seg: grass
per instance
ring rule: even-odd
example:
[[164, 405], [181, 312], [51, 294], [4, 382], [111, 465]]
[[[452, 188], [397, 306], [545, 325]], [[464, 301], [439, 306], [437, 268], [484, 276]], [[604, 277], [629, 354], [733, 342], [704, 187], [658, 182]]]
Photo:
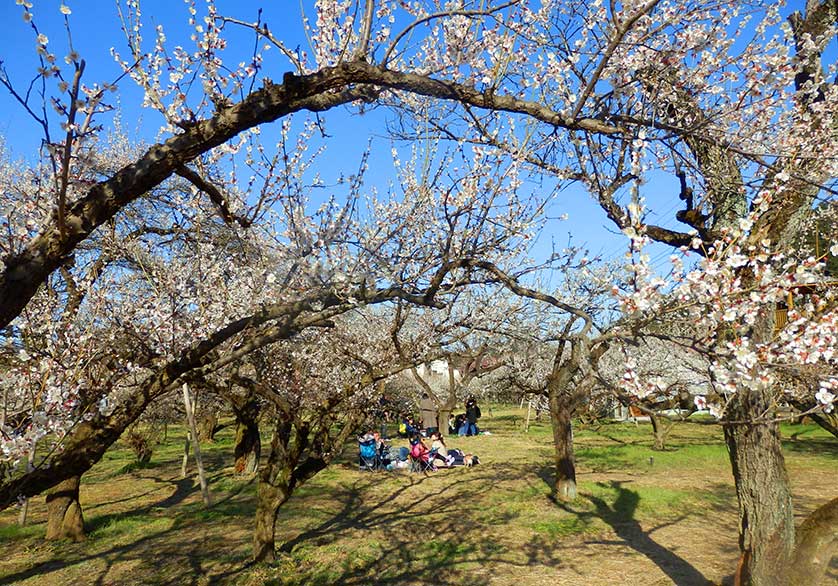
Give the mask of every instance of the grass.
[[[226, 428], [214, 443], [201, 445], [215, 505], [203, 507], [191, 463], [189, 479], [179, 478], [185, 430], [170, 426], [167, 440], [157, 446], [150, 466], [136, 466], [131, 451], [119, 443], [84, 478], [81, 492], [89, 538], [84, 544], [43, 543], [44, 501], [33, 500], [30, 526], [17, 527], [13, 509], [0, 513], [0, 544], [10, 553], [0, 557], [0, 583], [27, 586], [51, 584], [238, 584], [249, 585], [368, 584], [537, 585], [559, 583], [611, 584], [617, 572], [629, 584], [718, 583], [736, 566], [736, 505], [726, 452], [719, 427], [690, 423], [676, 426], [664, 451], [653, 451], [649, 425], [607, 424], [577, 428], [575, 435], [579, 497], [571, 504], [551, 500], [552, 466], [551, 430], [545, 418], [523, 431], [521, 412], [513, 407], [495, 406], [480, 422], [492, 435], [449, 439], [449, 444], [480, 455], [482, 464], [472, 469], [443, 470], [428, 476], [404, 473], [362, 473], [357, 470], [354, 445], [349, 445], [342, 459], [299, 489], [280, 511], [277, 523], [278, 560], [270, 565], [249, 566], [256, 482], [232, 476], [232, 428]], [[831, 479], [838, 470], [838, 441], [811, 425], [783, 425], [784, 448], [798, 502], [807, 511], [830, 497]]]
[[0, 543], [7, 541], [21, 540], [37, 538], [41, 536], [44, 528], [36, 525], [30, 525], [20, 526], [16, 524], [8, 524], [0, 526]]

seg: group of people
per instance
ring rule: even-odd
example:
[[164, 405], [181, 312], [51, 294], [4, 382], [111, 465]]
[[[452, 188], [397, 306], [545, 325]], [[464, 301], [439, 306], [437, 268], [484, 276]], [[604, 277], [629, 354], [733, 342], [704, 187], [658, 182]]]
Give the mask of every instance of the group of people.
[[[359, 437], [360, 451], [360, 463], [362, 468], [384, 468], [389, 469], [412, 466], [433, 470], [440, 467], [471, 466], [478, 462], [477, 457], [457, 449], [449, 449], [439, 426], [438, 409], [427, 392], [422, 395], [419, 405], [419, 417], [417, 421], [411, 414], [405, 414], [400, 418], [399, 435], [408, 438], [410, 447], [401, 449], [390, 457], [389, 447], [382, 438], [382, 433], [371, 431]], [[451, 417], [448, 422], [448, 435], [471, 436], [478, 435], [479, 430], [477, 423], [481, 416], [481, 411], [474, 396], [470, 395], [465, 402], [465, 412]]]
[[[419, 422], [415, 421], [412, 415], [403, 415], [398, 432], [404, 437], [410, 437], [417, 432], [428, 438], [433, 432], [440, 432], [437, 407], [427, 392], [422, 395], [419, 405]], [[448, 435], [470, 436], [479, 434], [477, 423], [482, 414], [474, 396], [470, 394], [465, 403], [465, 412], [455, 416], [452, 414], [448, 422]]]
[[471, 466], [479, 462], [477, 457], [471, 454], [466, 454], [461, 450], [448, 448], [442, 435], [437, 431], [433, 431], [428, 438], [431, 443], [430, 447], [425, 443], [425, 439], [418, 433], [412, 434], [409, 439], [410, 448], [402, 448], [396, 453], [391, 454], [389, 445], [379, 432], [370, 430], [358, 438], [359, 446], [359, 466], [361, 470], [391, 470], [399, 468], [412, 468], [420, 471], [427, 470], [435, 470], [440, 467]]
[[449, 468], [455, 466], [471, 466], [478, 463], [478, 458], [472, 454], [467, 454], [458, 449], [448, 449], [443, 436], [437, 431], [433, 431], [430, 435], [431, 446], [429, 448], [420, 434], [413, 435], [410, 439], [410, 457], [421, 469], [435, 470], [440, 467]]

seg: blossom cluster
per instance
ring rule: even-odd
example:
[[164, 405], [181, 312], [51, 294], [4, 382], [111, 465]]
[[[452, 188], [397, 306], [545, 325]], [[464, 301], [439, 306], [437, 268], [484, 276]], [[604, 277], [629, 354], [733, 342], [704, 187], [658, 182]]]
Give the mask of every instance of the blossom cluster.
[[[759, 218], [760, 211], [755, 211], [752, 217], [730, 232], [726, 238], [703, 251], [704, 255], [688, 269], [679, 255], [671, 257], [672, 271], [667, 280], [657, 277], [641, 256], [642, 274], [647, 278], [627, 293], [617, 292], [624, 311], [634, 321], [657, 324], [678, 343], [708, 360], [707, 387], [713, 389], [714, 403], [701, 398], [702, 407], [709, 405], [714, 412], [722, 413], [725, 402], [735, 393], [745, 390], [770, 391], [780, 401], [800, 394], [799, 388], [788, 386], [789, 373], [802, 369], [814, 369], [816, 382], [803, 392], [818, 407], [831, 412], [837, 378], [834, 374], [838, 365], [838, 297], [834, 283], [823, 272], [823, 258], [809, 257], [798, 259], [776, 249], [769, 240], [749, 245], [748, 231]], [[640, 397], [649, 393], [649, 381], [639, 379], [629, 363], [624, 377], [626, 386]], [[672, 325], [680, 321], [689, 322], [688, 331], [679, 331]], [[683, 254], [688, 257], [692, 251], [684, 249]], [[633, 276], [639, 272], [632, 266]]]

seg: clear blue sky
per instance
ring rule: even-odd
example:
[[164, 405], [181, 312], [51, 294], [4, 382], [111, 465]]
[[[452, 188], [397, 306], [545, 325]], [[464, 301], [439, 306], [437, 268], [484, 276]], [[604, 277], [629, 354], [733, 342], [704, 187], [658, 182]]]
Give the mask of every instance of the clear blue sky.
[[[114, 81], [122, 72], [110, 55], [111, 46], [126, 55], [126, 42], [120, 26], [115, 2], [106, 0], [66, 0], [71, 10], [70, 23], [75, 48], [87, 64], [85, 78], [88, 83]], [[544, 235], [541, 245], [546, 249], [552, 239], [560, 249], [568, 243], [568, 233], [572, 231], [574, 244], [588, 243], [593, 254], [602, 253], [609, 257], [624, 251], [626, 239], [618, 234], [599, 208], [579, 186], [571, 186], [562, 192], [550, 215], [569, 214], [568, 222], [552, 222], [553, 229]], [[389, 141], [385, 138], [384, 122], [388, 114], [383, 109], [359, 116], [340, 110], [324, 114], [331, 137], [322, 165], [323, 175], [356, 172], [361, 151], [371, 135], [382, 154], [389, 151]], [[0, 40], [0, 58], [12, 80], [23, 92], [34, 75], [38, 64], [35, 53], [35, 34], [22, 17], [23, 10], [11, 0], [5, 0], [0, 6], [0, 17], [5, 22], [4, 33]], [[266, 2], [218, 0], [219, 12], [246, 20], [255, 20], [258, 7], [264, 4], [263, 19], [289, 47], [307, 46], [300, 22], [300, 3], [289, 0]], [[15, 158], [29, 159], [36, 154], [42, 133], [20, 106], [3, 91], [0, 95], [0, 134]], [[152, 41], [154, 25], [162, 24], [171, 43], [190, 45], [186, 3], [175, 0], [144, 0], [142, 4], [146, 29], [146, 41]], [[125, 129], [147, 142], [153, 142], [161, 118], [153, 111], [140, 109], [140, 93], [130, 80], [125, 79], [120, 83], [118, 103]], [[35, 0], [33, 11], [39, 30], [50, 38], [49, 46], [61, 60], [66, 53], [67, 40], [58, 0]], [[672, 198], [678, 187], [672, 183], [657, 182], [648, 186], [645, 195], [650, 202], [667, 201], [663, 206], [653, 206], [667, 225], [672, 226], [677, 197]], [[384, 186], [391, 173], [390, 158], [373, 160], [368, 181]], [[231, 37], [231, 51], [241, 51], [241, 58], [230, 58], [231, 62], [247, 58], [253, 46], [252, 36], [241, 32]], [[657, 247], [652, 250], [654, 259], [665, 259], [672, 250], [667, 247]], [[113, 115], [100, 117], [100, 122], [108, 124]], [[272, 77], [280, 79], [283, 71], [277, 71]], [[197, 2], [199, 12], [203, 3]]]

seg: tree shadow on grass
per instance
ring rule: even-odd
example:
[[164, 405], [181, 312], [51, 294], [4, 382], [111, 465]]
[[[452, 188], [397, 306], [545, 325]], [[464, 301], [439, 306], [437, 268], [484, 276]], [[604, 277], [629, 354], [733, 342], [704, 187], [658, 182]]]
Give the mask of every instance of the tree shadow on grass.
[[[655, 541], [651, 536], [655, 531], [682, 521], [688, 515], [682, 515], [671, 521], [662, 523], [646, 531], [634, 517], [635, 512], [640, 501], [640, 496], [637, 492], [624, 488], [621, 481], [611, 481], [607, 484], [597, 483], [617, 491], [617, 497], [612, 506], [608, 505], [603, 499], [593, 496], [586, 497], [596, 506], [596, 515], [610, 526], [624, 543], [656, 564], [677, 586], [704, 586], [711, 583], [705, 576], [685, 559]], [[607, 545], [613, 542], [600, 542]]]
[[[122, 520], [133, 517], [141, 517], [153, 512], [158, 509], [167, 509], [179, 504], [185, 500], [196, 488], [194, 479], [190, 478], [176, 480], [172, 483], [175, 489], [170, 495], [163, 499], [139, 508], [128, 511], [119, 512], [96, 516], [90, 518], [85, 521], [85, 528], [88, 534], [94, 534], [99, 530], [108, 526], [116, 520]], [[158, 478], [154, 479], [159, 482], [167, 482]]]
[[[130, 557], [131, 552], [146, 542], [152, 541], [176, 529], [176, 525], [170, 529], [146, 535], [137, 540], [93, 554], [86, 553], [91, 543], [64, 545], [66, 554], [60, 559], [52, 559], [8, 576], [3, 576], [4, 583], [14, 583], [34, 576], [45, 575], [94, 559], [106, 559], [105, 568], [93, 584], [102, 584], [111, 567], [120, 561]], [[92, 541], [97, 539], [97, 534], [116, 524], [134, 520], [138, 522], [149, 521], [163, 510], [167, 510], [181, 503], [196, 490], [194, 479], [190, 478], [169, 481], [159, 478], [153, 478], [158, 482], [171, 482], [174, 486], [174, 491], [163, 499], [133, 510], [96, 516], [86, 519], [85, 528]]]
[[[705, 586], [712, 583], [696, 568], [686, 560], [654, 540], [651, 534], [661, 529], [678, 523], [687, 518], [687, 514], [680, 515], [674, 519], [657, 525], [646, 531], [634, 517], [641, 498], [638, 492], [622, 487], [625, 481], [597, 482], [598, 486], [615, 490], [618, 496], [610, 506], [604, 499], [591, 495], [582, 496], [595, 506], [595, 511], [585, 511], [575, 510], [570, 504], [554, 501], [560, 508], [576, 516], [584, 524], [588, 524], [593, 517], [598, 518], [610, 526], [621, 541], [592, 541], [587, 543], [606, 545], [625, 545], [641, 554], [657, 565], [677, 586]], [[543, 468], [538, 475], [552, 487], [552, 468]]]
[[[376, 479], [365, 479], [341, 486], [332, 496], [332, 503], [339, 503], [339, 508], [332, 507], [327, 518], [284, 542], [279, 549], [281, 563], [290, 563], [298, 556], [306, 557], [308, 548], [324, 548], [349, 536], [375, 535], [366, 548], [363, 543], [340, 564], [318, 564], [306, 570], [300, 570], [294, 579], [286, 577], [264, 583], [271, 585], [281, 585], [325, 583], [343, 586], [360, 586], [368, 584], [419, 584], [481, 586], [487, 583], [486, 568], [546, 566], [557, 568], [566, 563], [557, 554], [563, 549], [551, 539], [534, 534], [517, 551], [511, 552], [503, 545], [486, 538], [491, 527], [505, 527], [517, 514], [513, 512], [500, 512], [486, 519], [485, 494], [493, 490], [493, 483], [520, 479], [523, 471], [510, 467], [504, 468], [486, 467], [482, 471], [458, 469], [439, 471], [436, 475], [459, 474], [454, 483], [435, 476], [409, 476], [409, 481], [374, 499], [365, 496]], [[397, 507], [385, 507], [394, 500], [401, 504]]]
[[785, 454], [794, 454], [802, 456], [831, 457], [838, 457], [838, 439], [832, 438], [802, 438], [798, 439], [786, 438], [782, 438], [782, 448]]

